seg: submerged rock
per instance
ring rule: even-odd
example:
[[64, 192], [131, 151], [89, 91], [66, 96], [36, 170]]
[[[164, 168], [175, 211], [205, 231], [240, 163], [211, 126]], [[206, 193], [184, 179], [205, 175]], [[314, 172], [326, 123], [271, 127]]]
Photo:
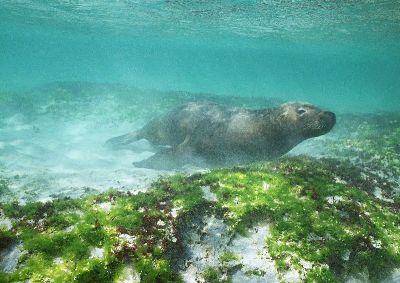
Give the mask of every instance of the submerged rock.
[[232, 276], [232, 282], [279, 282], [279, 274], [269, 253], [266, 247], [266, 240], [270, 233], [270, 224], [264, 224], [262, 225], [258, 225], [250, 229], [250, 230], [246, 236], [237, 236], [232, 242], [230, 250], [240, 257], [240, 263], [244, 266]]
[[62, 277], [64, 281], [95, 282], [182, 282], [269, 282], [288, 281], [337, 282], [360, 280], [395, 282], [400, 266], [400, 220], [398, 202], [387, 202], [377, 197], [365, 181], [375, 178], [374, 186], [383, 186], [384, 180], [345, 162], [329, 159], [318, 160], [302, 156], [228, 169], [219, 169], [195, 175], [177, 175], [160, 179], [146, 192], [133, 195], [126, 192], [114, 191], [76, 199], [56, 199], [50, 202], [20, 204], [16, 202], [0, 204], [5, 217], [11, 220], [12, 228], [9, 232], [27, 253], [18, 260], [11, 256], [2, 262], [1, 282], [48, 279], [55, 281]]
[[18, 264], [20, 258], [23, 253], [22, 248], [22, 244], [15, 244], [0, 252], [0, 272], [8, 273], [12, 273], [16, 271]]
[[90, 251], [90, 258], [103, 258], [104, 256], [104, 249], [102, 248], [96, 248], [98, 247], [94, 248]]

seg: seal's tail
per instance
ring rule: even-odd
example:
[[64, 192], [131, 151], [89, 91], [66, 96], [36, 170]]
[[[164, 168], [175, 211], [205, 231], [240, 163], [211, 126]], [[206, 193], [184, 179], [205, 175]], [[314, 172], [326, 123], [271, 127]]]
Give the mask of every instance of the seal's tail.
[[110, 139], [105, 142], [104, 146], [111, 149], [121, 149], [128, 148], [130, 144], [140, 139], [141, 139], [140, 133], [139, 131], [135, 131], [127, 134], [115, 137]]

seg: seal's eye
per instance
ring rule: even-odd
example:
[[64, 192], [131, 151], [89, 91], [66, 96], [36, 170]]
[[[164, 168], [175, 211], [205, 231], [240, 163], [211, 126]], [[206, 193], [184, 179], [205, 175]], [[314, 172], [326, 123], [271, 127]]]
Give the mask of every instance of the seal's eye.
[[297, 111], [298, 114], [301, 115], [305, 114], [307, 112], [306, 109], [302, 108], [298, 108]]

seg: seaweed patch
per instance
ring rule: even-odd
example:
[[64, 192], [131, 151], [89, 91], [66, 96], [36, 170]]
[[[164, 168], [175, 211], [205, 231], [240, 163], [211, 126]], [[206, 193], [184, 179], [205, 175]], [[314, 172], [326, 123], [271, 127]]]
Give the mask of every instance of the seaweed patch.
[[[16, 242], [21, 243], [24, 252], [15, 271], [1, 274], [2, 282], [22, 281], [29, 279], [33, 282], [46, 280], [50, 282], [115, 282], [128, 265], [143, 282], [179, 282], [194, 263], [189, 252], [188, 233], [199, 233], [200, 246], [213, 233], [202, 228], [201, 220], [211, 216], [222, 221], [219, 229], [228, 236], [224, 248], [214, 250], [219, 254], [210, 266], [197, 264], [194, 276], [208, 282], [227, 282], [236, 276], [266, 276], [265, 271], [250, 267], [242, 255], [234, 252], [235, 239], [248, 237], [252, 228], [261, 227], [267, 222], [270, 228], [260, 249], [266, 248], [271, 261], [275, 266], [278, 278], [283, 281], [295, 274], [300, 281], [332, 282], [341, 281], [355, 273], [367, 271], [370, 280], [381, 280], [400, 264], [400, 241], [398, 207], [389, 206], [344, 175], [342, 167], [336, 163], [304, 157], [298, 157], [228, 169], [219, 169], [191, 176], [179, 175], [161, 179], [152, 185], [148, 192], [133, 195], [115, 190], [95, 196], [90, 196], [80, 199], [65, 199], [42, 203], [29, 203], [23, 206], [17, 203], [6, 203], [1, 205], [4, 216], [12, 220], [12, 229], [0, 232], [8, 246]], [[204, 194], [206, 186], [215, 199], [207, 199]]]

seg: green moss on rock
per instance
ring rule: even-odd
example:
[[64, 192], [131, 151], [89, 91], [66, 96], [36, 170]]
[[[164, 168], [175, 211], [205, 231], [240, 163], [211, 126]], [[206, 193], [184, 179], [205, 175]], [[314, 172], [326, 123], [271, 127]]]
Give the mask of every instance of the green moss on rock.
[[279, 270], [283, 271], [292, 266], [301, 272], [308, 273], [304, 265], [317, 266], [311, 269], [313, 276], [336, 278], [341, 275], [359, 271], [366, 267], [372, 279], [376, 279], [387, 271], [400, 264], [400, 241], [398, 227], [399, 223], [398, 211], [383, 204], [364, 191], [337, 180], [339, 174], [323, 163], [303, 158], [296, 158], [255, 166], [250, 170], [246, 168], [228, 171], [213, 171], [209, 176], [215, 177], [213, 191], [218, 195], [218, 205], [233, 228], [239, 231], [245, 231], [243, 226], [248, 227], [255, 220], [267, 218], [273, 222], [272, 232], [267, 240], [268, 250], [276, 262]]
[[[245, 235], [249, 228], [262, 221], [271, 222], [270, 233], [266, 240], [268, 250], [282, 276], [289, 270], [297, 270], [305, 282], [331, 282], [340, 281], [350, 274], [367, 270], [371, 280], [380, 280], [390, 269], [400, 266], [400, 222], [398, 207], [386, 204], [364, 189], [356, 167], [330, 160], [317, 160], [304, 157], [299, 157], [229, 169], [221, 169], [191, 176], [178, 175], [157, 181], [148, 192], [135, 195], [113, 191], [96, 196], [90, 196], [77, 200], [65, 199], [47, 203], [30, 203], [24, 206], [14, 203], [0, 205], [5, 215], [13, 219], [13, 230], [7, 234], [14, 240], [21, 241], [26, 254], [20, 259], [21, 263], [14, 273], [0, 275], [2, 282], [22, 281], [30, 279], [34, 282], [107, 282], [113, 282], [124, 265], [131, 265], [143, 282], [180, 282], [179, 266], [174, 263], [176, 258], [182, 257], [183, 227], [191, 230], [190, 225], [180, 225], [201, 211], [218, 216], [223, 219], [233, 234], [238, 233]], [[224, 271], [224, 265], [232, 261], [240, 261], [240, 256], [228, 252], [219, 257], [219, 266], [210, 266], [202, 276], [209, 282], [223, 282], [229, 280], [232, 272]], [[204, 199], [202, 189], [206, 186], [216, 195], [216, 202]], [[95, 250], [101, 250], [101, 254], [94, 254]]]
[[228, 263], [232, 261], [235, 261], [240, 259], [240, 256], [230, 251], [228, 251], [224, 253], [219, 257], [219, 261], [222, 263]]
[[213, 267], [209, 267], [203, 272], [203, 276], [206, 282], [215, 283], [224, 283], [229, 282], [227, 278], [225, 278], [223, 274], [218, 268]]

